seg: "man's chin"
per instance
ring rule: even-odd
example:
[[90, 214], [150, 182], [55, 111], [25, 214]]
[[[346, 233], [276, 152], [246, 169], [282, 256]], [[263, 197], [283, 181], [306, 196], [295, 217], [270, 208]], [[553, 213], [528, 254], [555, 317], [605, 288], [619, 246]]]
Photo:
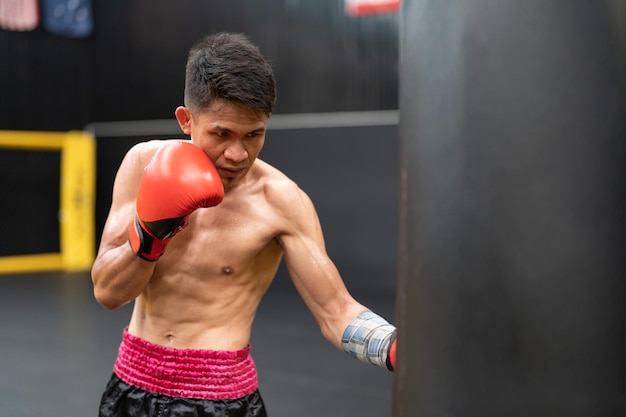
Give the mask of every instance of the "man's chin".
[[224, 189], [225, 192], [227, 192], [235, 187], [239, 182], [239, 178], [231, 178], [233, 177], [223, 178], [222, 176], [222, 182]]

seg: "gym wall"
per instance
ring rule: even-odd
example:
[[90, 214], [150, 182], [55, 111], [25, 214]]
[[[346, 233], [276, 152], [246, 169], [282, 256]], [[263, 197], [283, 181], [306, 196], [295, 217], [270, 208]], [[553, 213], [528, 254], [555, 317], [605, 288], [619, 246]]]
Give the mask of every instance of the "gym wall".
[[51, 34], [39, 27], [29, 32], [0, 31], [0, 129], [62, 131], [81, 129], [90, 122], [165, 119], [173, 117], [175, 107], [182, 104], [185, 62], [188, 50], [196, 40], [211, 32], [227, 30], [246, 33], [258, 44], [273, 66], [278, 84], [277, 114], [291, 113], [397, 109], [397, 85], [398, 37], [397, 14], [353, 18], [346, 15], [343, 0], [318, 0], [311, 2], [268, 0], [262, 2], [235, 0], [226, 2], [214, 0], [188, 0], [182, 8], [178, 2], [158, 0], [147, 3], [139, 0], [117, 1], [94, 1], [94, 33], [87, 38], [69, 38]]

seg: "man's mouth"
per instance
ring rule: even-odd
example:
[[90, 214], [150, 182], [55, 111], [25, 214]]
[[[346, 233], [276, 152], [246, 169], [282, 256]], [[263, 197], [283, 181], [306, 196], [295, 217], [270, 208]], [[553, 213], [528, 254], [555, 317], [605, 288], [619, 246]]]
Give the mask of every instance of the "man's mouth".
[[220, 167], [219, 170], [223, 177], [232, 178], [238, 176], [244, 170], [241, 168], [236, 168]]

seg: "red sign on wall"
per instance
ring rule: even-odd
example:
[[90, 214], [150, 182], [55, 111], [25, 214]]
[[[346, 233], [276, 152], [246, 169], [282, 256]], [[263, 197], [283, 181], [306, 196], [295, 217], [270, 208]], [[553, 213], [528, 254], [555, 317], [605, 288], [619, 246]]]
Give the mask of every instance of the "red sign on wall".
[[350, 16], [358, 17], [357, 16], [392, 13], [398, 13], [400, 5], [400, 0], [345, 0], [346, 13]]

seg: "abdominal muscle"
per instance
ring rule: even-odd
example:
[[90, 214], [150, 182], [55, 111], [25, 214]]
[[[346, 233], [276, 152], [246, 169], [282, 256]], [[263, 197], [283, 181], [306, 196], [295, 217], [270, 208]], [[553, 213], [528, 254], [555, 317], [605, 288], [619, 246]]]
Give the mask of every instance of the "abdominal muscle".
[[142, 294], [136, 299], [128, 330], [132, 334], [154, 344], [179, 349], [240, 350], [249, 345], [252, 323], [261, 298], [274, 275], [266, 277], [227, 277], [200, 278], [179, 274], [163, 276], [154, 276]]
[[276, 274], [283, 254], [282, 248], [275, 237], [279, 232], [279, 222], [269, 206], [262, 187], [257, 190], [245, 189], [244, 200], [235, 193], [230, 193], [218, 207], [197, 210], [189, 216], [189, 226], [172, 239], [165, 253], [157, 262], [152, 277], [140, 295], [136, 298], [133, 312], [129, 325], [129, 333], [157, 345], [181, 349], [240, 350], [249, 345], [252, 324], [261, 299]]

